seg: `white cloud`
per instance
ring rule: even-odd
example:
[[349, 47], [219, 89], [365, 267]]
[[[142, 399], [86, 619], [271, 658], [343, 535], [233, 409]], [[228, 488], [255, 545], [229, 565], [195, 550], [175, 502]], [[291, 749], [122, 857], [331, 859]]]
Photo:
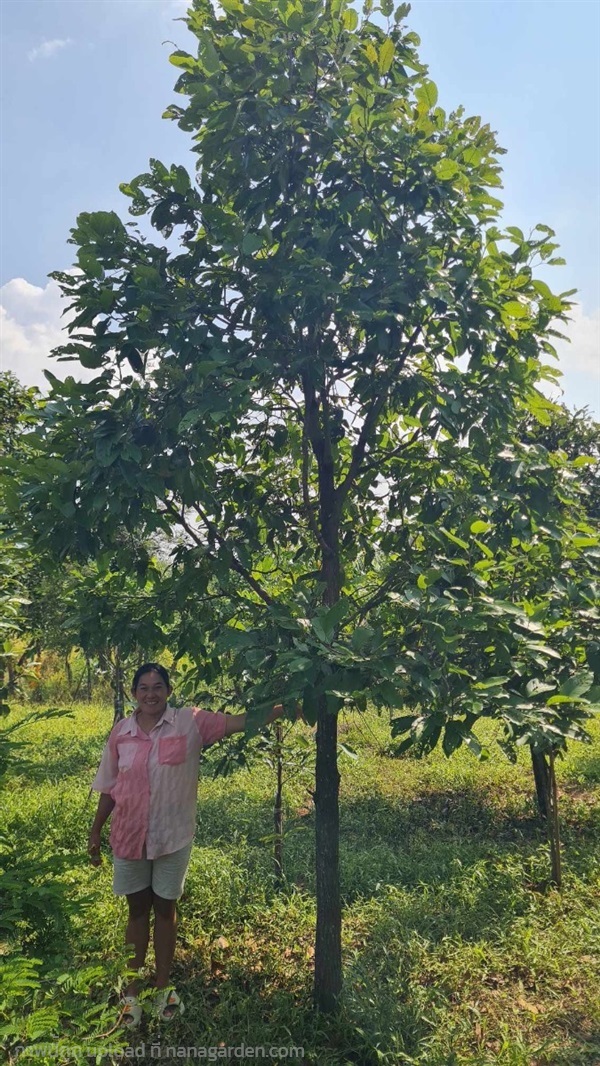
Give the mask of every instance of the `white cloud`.
[[60, 50], [74, 43], [70, 37], [66, 39], [54, 39], [45, 41], [40, 45], [29, 51], [28, 56], [29, 61], [32, 62], [39, 58], [48, 58]]
[[61, 320], [61, 315], [65, 305], [57, 283], [51, 279], [44, 288], [31, 284], [22, 278], [14, 278], [0, 289], [0, 370], [12, 370], [24, 385], [35, 385], [43, 389], [48, 389], [48, 383], [42, 372], [44, 368], [51, 370], [57, 377], [63, 378], [70, 374], [81, 378], [82, 370], [78, 363], [61, 363], [49, 357], [51, 350], [68, 339], [64, 328], [69, 316]]
[[571, 343], [560, 342], [560, 353], [561, 363], [565, 369], [571, 369], [577, 372], [588, 373], [597, 379], [600, 375], [600, 308], [588, 316], [584, 313], [580, 304], [576, 304], [573, 308], [571, 314], [571, 321], [564, 332], [569, 336]]

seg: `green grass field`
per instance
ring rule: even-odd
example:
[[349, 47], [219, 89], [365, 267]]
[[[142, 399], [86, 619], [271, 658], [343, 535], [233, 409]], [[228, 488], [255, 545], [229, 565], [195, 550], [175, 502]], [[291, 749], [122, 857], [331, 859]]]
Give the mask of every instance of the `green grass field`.
[[[335, 1019], [318, 1018], [310, 1009], [314, 923], [314, 827], [310, 765], [297, 770], [286, 785], [285, 887], [275, 890], [271, 842], [274, 774], [263, 760], [219, 778], [212, 777], [223, 748], [207, 753], [200, 780], [197, 834], [180, 919], [175, 979], [187, 1007], [183, 1017], [160, 1031], [150, 1016], [130, 1042], [147, 1048], [135, 1061], [151, 1061], [150, 1044], [177, 1047], [304, 1047], [304, 1059], [270, 1058], [271, 1062], [303, 1061], [307, 1066], [394, 1064], [419, 1066], [599, 1066], [600, 1055], [600, 722], [593, 723], [593, 745], [575, 745], [558, 765], [565, 883], [561, 893], [548, 886], [549, 852], [533, 801], [533, 780], [526, 753], [512, 766], [496, 747], [491, 724], [478, 730], [492, 757], [481, 764], [463, 750], [449, 760], [437, 753], [423, 761], [391, 755], [388, 722], [372, 714], [341, 719], [341, 739], [358, 757], [341, 754], [341, 872], [344, 903], [344, 997]], [[114, 986], [122, 951], [126, 904], [112, 897], [109, 857], [98, 872], [85, 862], [86, 836], [96, 799], [87, 794], [113, 714], [107, 706], [74, 705], [73, 717], [27, 726], [34, 762], [27, 774], [10, 780], [2, 796], [0, 835], [30, 861], [35, 906], [17, 916], [25, 951], [65, 977], [43, 996], [19, 987], [0, 997], [0, 1022], [13, 1018], [8, 1047], [54, 1038], [93, 1044], [117, 1001]], [[36, 887], [36, 855], [56, 856], [60, 894], [43, 876]], [[294, 726], [286, 741], [293, 751], [298, 733], [311, 734], [306, 726]], [[66, 1055], [36, 1062], [75, 1062]], [[12, 720], [26, 711], [15, 707]]]

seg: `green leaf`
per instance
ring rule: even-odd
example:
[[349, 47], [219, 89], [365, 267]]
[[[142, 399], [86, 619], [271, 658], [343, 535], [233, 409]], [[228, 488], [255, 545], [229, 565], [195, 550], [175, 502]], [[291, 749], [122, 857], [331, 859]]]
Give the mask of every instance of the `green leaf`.
[[86, 348], [83, 346], [78, 346], [79, 350], [78, 353], [79, 361], [84, 368], [89, 369], [97, 369], [103, 366], [104, 360], [103, 352], [96, 351], [91, 348]]
[[475, 520], [470, 526], [470, 531], [475, 534], [479, 534], [481, 533], [488, 532], [492, 527], [491, 523], [486, 521], [480, 520]]
[[384, 703], [393, 708], [402, 708], [406, 701], [405, 695], [397, 690], [390, 681], [384, 680], [377, 685], [373, 695], [380, 698]]
[[594, 682], [594, 676], [592, 671], [583, 671], [568, 679], [561, 687], [559, 691], [559, 695], [568, 696], [574, 699], [585, 694], [590, 689]]
[[449, 721], [446, 725], [442, 745], [443, 753], [448, 757], [456, 750], [460, 747], [463, 741], [463, 733], [459, 724], [453, 721]]
[[393, 61], [395, 50], [393, 41], [388, 36], [379, 49], [378, 63], [380, 75], [383, 75], [387, 73], [391, 66]]
[[454, 534], [449, 531], [444, 527], [440, 525], [439, 530], [453, 543], [464, 550], [470, 549], [468, 543], [458, 537]]
[[179, 50], [169, 55], [169, 60], [171, 64], [177, 67], [192, 71], [196, 69], [197, 65], [197, 60], [189, 54]]
[[313, 726], [316, 724], [318, 715], [318, 699], [313, 686], [306, 686], [303, 691], [302, 702], [302, 713], [304, 718], [308, 724]]
[[446, 181], [452, 180], [460, 171], [460, 166], [456, 161], [448, 158], [444, 158], [435, 163], [433, 168], [435, 173], [439, 180]]
[[527, 649], [535, 652], [547, 657], [558, 659], [562, 658], [560, 653], [553, 648], [547, 645], [531, 641], [526, 643]]
[[133, 370], [137, 373], [143, 374], [144, 370], [144, 364], [140, 354], [136, 347], [133, 344], [127, 343], [121, 347], [121, 357], [127, 359]]
[[103, 268], [96, 256], [96, 255], [86, 249], [80, 249], [77, 254], [78, 263], [83, 272], [89, 277], [98, 279], [102, 277], [104, 273]]
[[171, 175], [174, 189], [179, 194], [184, 195], [190, 190], [191, 186], [190, 178], [186, 168], [180, 165], [172, 166]]
[[209, 36], [205, 36], [203, 40], [201, 55], [203, 65], [206, 71], [210, 74], [216, 73], [221, 67], [221, 62], [218, 54]]
[[545, 682], [538, 678], [531, 679], [526, 686], [526, 691], [528, 695], [533, 696], [538, 695], [545, 692], [552, 691], [556, 688], [555, 684]]
[[415, 92], [415, 96], [424, 109], [428, 111], [434, 108], [438, 99], [438, 91], [437, 87], [433, 81], [425, 81], [422, 85], [418, 86]]
[[408, 731], [412, 726], [416, 719], [416, 715], [411, 714], [391, 719], [391, 730], [392, 736], [400, 735]]
[[528, 317], [528, 308], [517, 300], [509, 300], [502, 305], [503, 312], [510, 318], [522, 319]]
[[244, 236], [241, 247], [244, 254], [250, 255], [264, 246], [264, 238], [261, 234], [255, 233], [249, 233]]
[[338, 626], [347, 613], [349, 608], [348, 600], [341, 598], [319, 618], [320, 624], [323, 632], [327, 634], [326, 643], [331, 641]]
[[353, 8], [348, 7], [344, 12], [342, 20], [345, 29], [351, 32], [355, 30], [358, 24], [358, 12]]
[[201, 409], [193, 408], [185, 414], [178, 424], [178, 432], [182, 433], [191, 428], [195, 427], [199, 422], [203, 422], [205, 419], [205, 414]]
[[475, 735], [470, 730], [463, 735], [463, 742], [470, 751], [474, 755], [479, 759], [486, 757], [482, 746]]
[[510, 678], [507, 676], [494, 676], [475, 683], [474, 688], [481, 690], [485, 690], [502, 687]]
[[329, 630], [324, 627], [322, 619], [318, 617], [311, 620], [311, 628], [321, 642], [327, 644], [330, 642], [331, 636]]

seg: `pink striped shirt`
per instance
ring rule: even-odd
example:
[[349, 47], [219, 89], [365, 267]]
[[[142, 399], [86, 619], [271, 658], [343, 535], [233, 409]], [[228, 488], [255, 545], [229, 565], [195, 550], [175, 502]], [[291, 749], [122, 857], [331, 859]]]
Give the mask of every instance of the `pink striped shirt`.
[[110, 795], [116, 801], [111, 817], [110, 842], [114, 855], [119, 858], [134, 859], [141, 858], [145, 849], [146, 858], [153, 859], [178, 850], [192, 841], [195, 832], [199, 759], [202, 749], [230, 734], [234, 723], [234, 716], [189, 707], [178, 709], [169, 707], [148, 735], [139, 728], [135, 712], [114, 727], [107, 741], [99, 768], [92, 784], [93, 790]]

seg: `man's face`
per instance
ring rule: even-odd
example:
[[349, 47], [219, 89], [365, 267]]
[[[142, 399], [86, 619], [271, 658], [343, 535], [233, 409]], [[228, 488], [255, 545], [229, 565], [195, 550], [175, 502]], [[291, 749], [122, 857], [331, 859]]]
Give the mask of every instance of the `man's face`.
[[152, 670], [142, 675], [139, 680], [136, 688], [133, 692], [134, 697], [137, 701], [139, 709], [149, 716], [158, 718], [164, 713], [171, 690], [157, 671]]

